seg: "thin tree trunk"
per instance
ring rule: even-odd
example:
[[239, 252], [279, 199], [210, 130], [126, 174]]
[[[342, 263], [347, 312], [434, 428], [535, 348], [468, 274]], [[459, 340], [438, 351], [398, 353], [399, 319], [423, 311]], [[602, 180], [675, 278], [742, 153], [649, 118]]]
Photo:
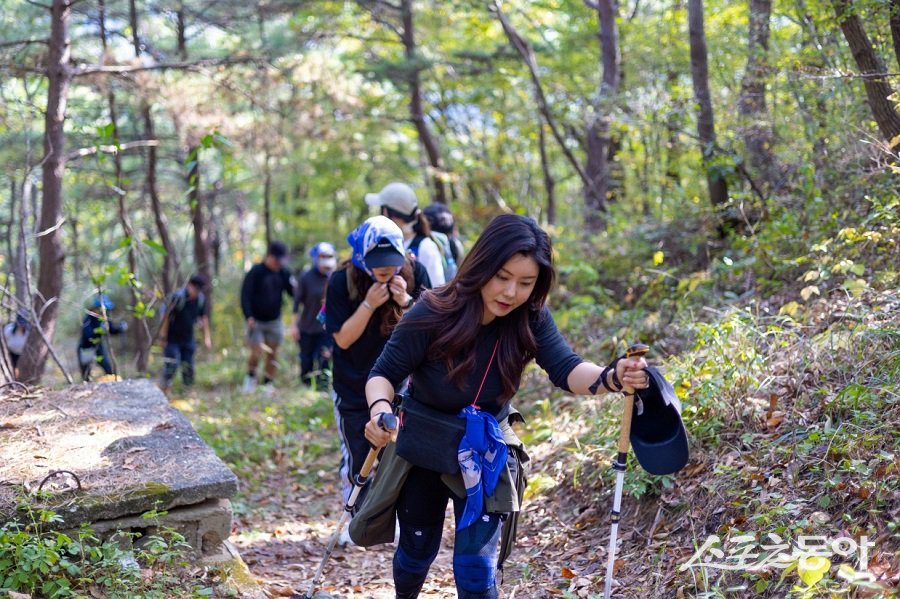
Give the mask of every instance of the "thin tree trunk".
[[586, 173], [592, 184], [585, 186], [583, 190], [586, 210], [586, 222], [589, 230], [599, 230], [603, 225], [603, 215], [608, 209], [610, 176], [609, 175], [611, 113], [614, 106], [620, 78], [620, 58], [616, 20], [618, 5], [617, 0], [599, 0], [585, 2], [597, 11], [599, 22], [598, 36], [601, 50], [602, 76], [600, 87], [587, 124], [587, 158], [585, 166]]
[[556, 222], [556, 207], [555, 188], [556, 182], [550, 169], [550, 164], [546, 148], [546, 135], [545, 135], [543, 118], [539, 115], [538, 120], [539, 146], [540, 158], [545, 189], [547, 194], [546, 209], [546, 221], [548, 225], [554, 225]]
[[517, 32], [503, 11], [498, 1], [494, 0], [492, 6], [498, 18], [510, 44], [519, 55], [529, 72], [533, 87], [535, 100], [538, 110], [542, 114], [565, 158], [576, 172], [586, 188], [594, 184], [587, 175], [584, 168], [567, 144], [550, 110], [538, 73], [538, 67], [531, 44]]
[[264, 212], [264, 217], [265, 237], [267, 246], [271, 243], [272, 239], [271, 206], [271, 180], [270, 157], [267, 151], [264, 158], [264, 186], [263, 190]]
[[883, 75], [886, 70], [870, 41], [858, 16], [853, 12], [851, 0], [832, 0], [841, 29], [863, 78], [863, 82], [869, 106], [883, 139], [890, 141], [900, 134], [900, 117], [890, 97], [893, 91], [889, 82]]
[[[117, 198], [118, 215], [123, 234], [128, 242], [127, 259], [129, 271], [134, 277], [129, 287], [132, 309], [142, 303], [142, 299], [135, 285], [138, 275], [135, 247], [134, 230], [128, 218], [127, 193], [123, 180], [123, 166], [120, 152], [113, 152], [114, 180], [113, 192]], [[134, 321], [133, 332], [136, 354], [136, 367], [139, 373], [145, 373], [149, 357], [149, 351], [152, 340], [143, 318], [135, 316]], [[112, 82], [108, 82], [107, 99], [110, 121], [112, 128], [113, 144], [117, 146], [120, 142], [117, 105]], [[99, 16], [100, 34], [104, 57], [107, 51], [107, 37], [105, 11], [105, 0], [99, 0]], [[139, 48], [137, 33], [134, 32], [134, 47]]]
[[714, 206], [724, 205], [728, 200], [727, 183], [712, 167], [710, 163], [715, 156], [716, 140], [713, 109], [709, 90], [708, 75], [708, 59], [704, 25], [703, 0], [688, 0], [688, 17], [690, 48], [690, 60], [694, 94], [698, 112], [698, 133], [711, 201]]
[[[197, 271], [205, 277], [208, 281], [212, 281], [211, 266], [209, 256], [208, 230], [200, 187], [200, 153], [201, 145], [194, 143], [188, 147], [187, 170], [186, 175], [188, 187], [188, 198], [190, 207], [191, 219], [194, 234], [193, 238], [194, 258]], [[211, 306], [212, 286], [205, 291], [207, 306]]]
[[890, 20], [889, 20], [895, 58], [899, 68], [900, 66], [900, 0], [891, 0], [890, 9]]
[[37, 293], [33, 300], [34, 312], [40, 317], [39, 326], [32, 328], [20, 362], [20, 378], [26, 383], [35, 383], [40, 380], [46, 364], [57, 321], [60, 295], [63, 287], [64, 261], [65, 257], [62, 232], [63, 204], [62, 188], [65, 169], [65, 121], [68, 91], [72, 76], [70, 65], [69, 23], [71, 12], [70, 0], [53, 0], [50, 7], [51, 21], [46, 73], [48, 81], [47, 102], [45, 115], [44, 158], [42, 166], [42, 198], [39, 224], [38, 251], [40, 263], [37, 285]]
[[177, 10], [176, 11], [176, 34], [178, 54], [181, 60], [187, 60], [188, 56], [186, 41], [186, 30], [185, 13], [183, 1], [179, 1]]
[[744, 77], [742, 81], [738, 109], [744, 121], [743, 136], [749, 164], [757, 176], [764, 184], [766, 190], [772, 189], [777, 182], [772, 151], [774, 136], [766, 104], [766, 83], [768, 76], [768, 54], [772, 0], [749, 0], [748, 57]]
[[[157, 174], [157, 147], [152, 145], [147, 148], [145, 167], [145, 186], [150, 198], [151, 209], [159, 238], [164, 251], [161, 277], [164, 295], [168, 295], [174, 290], [175, 250], [168, 228], [167, 220], [163, 211], [158, 189]], [[132, 35], [132, 41], [136, 58], [140, 59], [142, 48], [140, 43], [138, 14], [136, 6], [136, 0], [129, 0], [129, 12]], [[155, 139], [155, 128], [150, 104], [142, 95], [140, 106], [145, 139]]]
[[400, 0], [402, 26], [401, 31], [401, 40], [404, 47], [406, 60], [409, 66], [408, 84], [410, 97], [409, 102], [410, 117], [416, 129], [421, 143], [425, 151], [431, 171], [431, 178], [435, 201], [446, 204], [448, 200], [443, 179], [445, 169], [437, 141], [430, 130], [426, 121], [423, 107], [420, 70], [415, 65], [417, 54], [413, 16], [412, 0]]

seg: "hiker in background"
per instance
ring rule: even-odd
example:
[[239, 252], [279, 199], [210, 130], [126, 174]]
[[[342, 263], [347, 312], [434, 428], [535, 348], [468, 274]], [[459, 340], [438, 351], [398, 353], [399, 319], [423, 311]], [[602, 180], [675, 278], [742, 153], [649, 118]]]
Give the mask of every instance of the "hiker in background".
[[[432, 233], [437, 239], [441, 240], [441, 236], [447, 240], [446, 247], [449, 251], [456, 266], [461, 264], [465, 254], [463, 245], [459, 237], [459, 232], [453, 214], [446, 205], [438, 202], [434, 202], [425, 208], [423, 211], [432, 229]], [[447, 276], [449, 280], [453, 276]]]
[[207, 282], [205, 277], [199, 273], [191, 276], [186, 285], [172, 294], [167, 303], [158, 339], [163, 350], [164, 366], [161, 388], [168, 395], [169, 388], [177, 370], [181, 367], [183, 384], [187, 387], [194, 383], [194, 356], [196, 348], [194, 329], [198, 321], [202, 329], [204, 345], [208, 351], [212, 348], [206, 299], [204, 292]]
[[340, 471], [344, 502], [349, 497], [353, 478], [358, 474], [370, 447], [364, 436], [364, 428], [370, 417], [365, 397], [365, 385], [369, 372], [401, 317], [413, 304], [423, 290], [430, 287], [429, 275], [421, 263], [409, 259], [403, 246], [403, 234], [395, 223], [382, 215], [367, 219], [347, 237], [353, 255], [332, 275], [327, 289], [325, 306], [326, 330], [334, 338], [333, 397], [342, 453]]
[[124, 333], [129, 327], [126, 321], [114, 321], [109, 318], [109, 313], [115, 310], [115, 305], [107, 295], [101, 294], [94, 297], [83, 319], [78, 347], [78, 357], [83, 382], [91, 381], [91, 372], [93, 365], [98, 363], [107, 375], [116, 375], [115, 370], [110, 359], [107, 339], [108, 335], [116, 335]]
[[447, 280], [444, 263], [444, 252], [430, 236], [431, 230], [427, 219], [418, 207], [418, 201], [413, 189], [404, 183], [394, 182], [384, 187], [380, 192], [366, 195], [365, 201], [370, 206], [379, 207], [382, 215], [387, 217], [400, 227], [403, 234], [404, 248], [412, 253], [425, 268], [432, 284], [435, 288], [445, 284]]
[[326, 332], [319, 315], [323, 308], [326, 287], [330, 276], [336, 267], [335, 247], [329, 243], [323, 242], [314, 246], [310, 251], [313, 262], [311, 267], [307, 269], [299, 276], [293, 309], [293, 320], [292, 333], [295, 340], [299, 342], [300, 375], [302, 383], [308, 386], [312, 384], [314, 371], [320, 373], [330, 369], [330, 361], [332, 350], [332, 339]]
[[[384, 447], [393, 435], [377, 426], [381, 414], [390, 411], [398, 383], [410, 377], [410, 392], [402, 401], [399, 438], [384, 455], [368, 499], [349, 527], [354, 540], [367, 545], [391, 539], [395, 522], [374, 515], [396, 512], [401, 532], [392, 564], [397, 599], [417, 598], [440, 546], [447, 505], [452, 499], [456, 524], [453, 567], [459, 599], [497, 599], [498, 542], [504, 517], [519, 510], [509, 471], [510, 441], [502, 429], [527, 364], [534, 358], [555, 386], [570, 392], [585, 395], [631, 387], [644, 390], [649, 381], [643, 358], [622, 359], [605, 368], [583, 360], [573, 351], [557, 329], [546, 303], [555, 275], [550, 237], [531, 219], [513, 214], [493, 218], [465, 259], [454, 283], [426, 294], [396, 328], [368, 377], [366, 396], [371, 415], [365, 434], [373, 447]], [[358, 533], [372, 534], [370, 543]], [[382, 531], [373, 530], [376, 519]]]
[[241, 290], [241, 306], [246, 323], [246, 337], [250, 352], [247, 367], [247, 372], [242, 387], [243, 393], [250, 393], [256, 389], [256, 371], [260, 357], [265, 352], [265, 361], [263, 387], [264, 392], [268, 394], [274, 391], [273, 383], [277, 368], [277, 351], [284, 338], [284, 327], [281, 319], [283, 295], [294, 297], [295, 279], [287, 268], [288, 258], [287, 246], [282, 241], [272, 241], [269, 245], [264, 260], [250, 268], [244, 278]]
[[24, 315], [20, 313], [16, 317], [15, 321], [7, 323], [3, 329], [3, 335], [9, 358], [13, 371], [14, 378], [18, 380], [19, 372], [17, 365], [20, 357], [24, 350], [30, 327], [30, 323]]

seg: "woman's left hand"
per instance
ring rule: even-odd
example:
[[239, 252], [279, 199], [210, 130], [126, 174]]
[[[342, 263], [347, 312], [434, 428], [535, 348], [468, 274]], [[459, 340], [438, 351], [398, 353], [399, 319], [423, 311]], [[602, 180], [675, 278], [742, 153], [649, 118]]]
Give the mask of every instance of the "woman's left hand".
[[636, 390], [645, 389], [649, 387], [649, 375], [645, 370], [648, 365], [646, 361], [642, 356], [637, 358], [624, 358], [619, 361], [616, 366], [616, 374], [624, 389], [630, 387]]
[[409, 299], [407, 292], [407, 285], [406, 280], [398, 275], [395, 275], [389, 283], [389, 289], [393, 300], [402, 307], [408, 303]]

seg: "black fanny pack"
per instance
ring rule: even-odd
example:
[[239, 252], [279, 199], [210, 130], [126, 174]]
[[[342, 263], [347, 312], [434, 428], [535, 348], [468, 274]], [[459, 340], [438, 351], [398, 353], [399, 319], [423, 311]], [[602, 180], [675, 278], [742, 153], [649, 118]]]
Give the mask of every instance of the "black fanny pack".
[[410, 396], [404, 396], [399, 411], [399, 429], [396, 444], [396, 454], [416, 466], [446, 474], [455, 474], [459, 472], [458, 449], [465, 431], [466, 421], [455, 414], [449, 414], [426, 405]]

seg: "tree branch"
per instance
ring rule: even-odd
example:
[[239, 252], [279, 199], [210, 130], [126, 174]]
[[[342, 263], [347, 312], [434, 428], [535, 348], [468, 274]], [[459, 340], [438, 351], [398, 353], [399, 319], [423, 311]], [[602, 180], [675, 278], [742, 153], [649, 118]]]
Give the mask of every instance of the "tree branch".
[[599, 11], [599, 5], [596, 1], [590, 0], [583, 0], [583, 1], [587, 8], [597, 11]]
[[188, 70], [196, 68], [249, 64], [261, 61], [256, 57], [243, 57], [241, 58], [211, 59], [205, 59], [188, 62], [162, 63], [150, 65], [133, 66], [125, 65], [112, 65], [108, 66], [90, 65], [80, 66], [73, 70], [73, 77], [102, 73], [121, 74], [150, 71], [169, 70]]
[[42, 44], [49, 45], [49, 39], [23, 39], [25, 40], [20, 40], [5, 42], [0, 42], [0, 48], [10, 47], [20, 45]]
[[78, 149], [67, 154], [66, 160], [70, 161], [100, 153], [109, 154], [114, 154], [137, 148], [152, 147], [158, 147], [160, 143], [158, 139], [153, 139], [149, 140], [138, 140], [117, 145], [103, 145]]

